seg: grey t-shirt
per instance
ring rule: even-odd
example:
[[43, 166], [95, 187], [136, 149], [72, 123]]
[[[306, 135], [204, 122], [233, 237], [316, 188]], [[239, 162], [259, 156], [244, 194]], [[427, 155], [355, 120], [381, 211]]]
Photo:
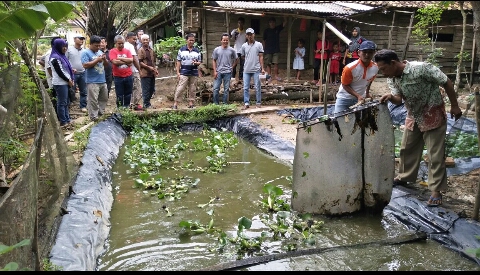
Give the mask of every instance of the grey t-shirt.
[[70, 62], [72, 69], [76, 70], [76, 73], [81, 73], [85, 71], [85, 69], [82, 64], [81, 60], [81, 56], [83, 49], [78, 49], [73, 46], [68, 46], [68, 49], [66, 53], [66, 56]]
[[242, 46], [241, 51], [241, 55], [245, 57], [244, 68], [244, 72], [247, 73], [253, 73], [260, 72], [262, 68], [261, 67], [260, 65], [259, 54], [264, 52], [262, 43], [258, 42], [259, 41], [254, 41], [254, 43], [250, 44], [249, 44], [247, 40]]
[[216, 69], [217, 73], [221, 73], [222, 74], [227, 73], [231, 73], [232, 71], [232, 66], [235, 61], [236, 58], [237, 60], [237, 55], [235, 49], [229, 46], [226, 48], [221, 47], [223, 46], [219, 46], [214, 49], [214, 50], [212, 54], [212, 59], [216, 60], [217, 69], [216, 67]]

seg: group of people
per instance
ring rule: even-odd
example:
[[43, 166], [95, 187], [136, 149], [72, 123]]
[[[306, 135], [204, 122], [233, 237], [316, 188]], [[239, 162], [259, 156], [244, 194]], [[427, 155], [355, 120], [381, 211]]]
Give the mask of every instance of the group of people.
[[[280, 40], [279, 35], [286, 25], [287, 21], [285, 17], [282, 24], [276, 25], [275, 18], [269, 18], [269, 27], [263, 32], [263, 42], [255, 41], [255, 30], [252, 28], [245, 28], [245, 19], [241, 16], [237, 21], [237, 28], [233, 29], [230, 33], [223, 33], [221, 37], [221, 45], [215, 48], [212, 54], [214, 82], [213, 89], [213, 100], [215, 104], [219, 104], [219, 90], [222, 83], [224, 87], [223, 103], [227, 104], [231, 77], [235, 78], [237, 84], [243, 81], [243, 89], [244, 95], [243, 100], [244, 105], [242, 109], [248, 109], [250, 106], [250, 83], [253, 82], [255, 90], [255, 95], [256, 99], [255, 104], [257, 108], [261, 108], [261, 86], [260, 75], [266, 75], [267, 82], [271, 74], [273, 67], [274, 79], [279, 80], [278, 71], [278, 59]], [[229, 46], [230, 39], [234, 39], [234, 48]]]
[[[341, 80], [336, 99], [334, 113], [339, 113], [364, 100], [371, 97], [370, 88], [380, 70], [386, 77], [390, 92], [382, 96], [379, 101], [384, 104], [388, 101], [395, 105], [404, 104], [407, 111], [405, 123], [406, 128], [403, 135], [400, 150], [399, 170], [393, 185], [404, 184], [417, 178], [424, 146], [428, 149], [429, 164], [428, 183], [431, 194], [427, 202], [428, 207], [442, 205], [442, 191], [447, 189], [447, 176], [445, 162], [445, 141], [447, 122], [446, 108], [440, 87], [443, 87], [450, 102], [450, 116], [456, 120], [460, 119], [462, 112], [458, 105], [452, 82], [438, 67], [426, 62], [400, 60], [395, 51], [387, 49], [378, 51], [375, 43], [362, 37], [359, 27], [354, 27], [350, 33], [346, 27], [346, 23], [342, 22], [340, 32], [352, 41], [348, 46], [346, 43], [323, 41], [323, 31], [318, 31], [314, 49], [315, 53], [314, 84], [327, 81], [325, 74], [320, 81], [319, 67], [323, 58], [325, 66], [331, 58], [330, 73], [334, 75], [329, 80], [336, 83], [341, 73]], [[227, 57], [233, 70], [233, 75], [237, 80], [235, 67], [239, 64], [240, 70], [239, 78], [244, 80], [244, 109], [249, 107], [249, 90], [250, 78], [253, 77], [256, 90], [256, 104], [260, 107], [261, 101], [259, 73], [265, 73], [264, 66], [273, 65], [275, 77], [278, 77], [278, 42], [275, 38], [283, 28], [284, 24], [276, 26], [274, 20], [269, 20], [268, 34], [264, 34], [265, 42], [273, 41], [277, 46], [268, 48], [254, 39], [255, 31], [251, 28], [244, 30], [245, 19], [239, 17], [238, 26], [229, 36], [235, 39], [235, 49], [228, 50], [228, 33], [222, 35], [222, 45], [216, 48], [213, 55], [216, 84], [214, 89], [217, 93], [222, 79], [228, 84], [230, 77], [219, 76], [224, 72], [219, 69]], [[295, 51], [294, 67], [297, 71], [297, 79], [300, 79], [300, 71], [304, 69], [305, 44], [303, 39], [299, 39]], [[236, 59], [233, 50], [238, 54]]]
[[[127, 33], [126, 39], [121, 35], [115, 36], [114, 41], [115, 47], [108, 50], [106, 38], [95, 35], [90, 36], [88, 48], [84, 48], [85, 37], [81, 35], [74, 35], [74, 45], [69, 46], [66, 40], [60, 37], [54, 37], [51, 41], [51, 48], [41, 59], [39, 63], [44, 67], [47, 79], [48, 86], [56, 100], [56, 106], [57, 116], [61, 126], [68, 126], [71, 122], [69, 111], [70, 104], [77, 100], [75, 95], [77, 88], [79, 92], [79, 108], [89, 116], [92, 121], [96, 121], [104, 114], [112, 85], [114, 82], [116, 97], [116, 106], [138, 110], [142, 110], [151, 107], [150, 100], [155, 90], [155, 77], [159, 74], [155, 63], [156, 57], [151, 46], [150, 37], [141, 30], [136, 34], [132, 32]], [[140, 103], [143, 99], [143, 108]]]
[[[375, 43], [360, 36], [360, 29], [356, 27], [352, 30], [351, 45], [337, 44], [331, 48], [334, 52], [322, 54], [322, 49], [330, 49], [331, 45], [329, 41], [322, 42], [322, 31], [317, 32], [318, 38], [315, 44], [315, 67], [313, 71], [318, 72], [321, 59], [333, 58], [340, 62], [339, 48], [344, 47], [340, 84], [336, 99], [334, 113], [342, 112], [354, 105], [371, 97], [370, 88], [380, 70], [386, 77], [390, 92], [382, 96], [379, 101], [383, 103], [389, 101], [395, 105], [404, 104], [407, 110], [404, 132], [400, 149], [399, 173], [394, 180], [394, 185], [416, 180], [424, 146], [426, 146], [430, 162], [428, 180], [429, 187], [432, 192], [427, 204], [433, 206], [442, 204], [441, 192], [447, 188], [447, 178], [445, 160], [446, 107], [440, 89], [441, 85], [449, 99], [451, 117], [457, 120], [462, 116], [451, 80], [437, 67], [427, 62], [400, 60], [395, 51], [387, 49], [378, 51]], [[57, 114], [62, 126], [71, 122], [68, 111], [69, 97], [69, 88], [77, 85], [82, 89], [82, 78], [85, 82], [87, 93], [80, 92], [80, 108], [86, 105], [91, 119], [95, 120], [104, 113], [109, 91], [108, 81], [109, 67], [111, 67], [117, 98], [117, 107], [132, 107], [138, 109], [139, 99], [134, 91], [134, 67], [138, 70], [142, 90], [143, 108], [150, 108], [150, 99], [154, 91], [155, 76], [159, 74], [155, 65], [155, 58], [148, 35], [140, 34], [141, 44], [134, 44], [138, 37], [133, 33], [127, 33], [127, 43], [122, 35], [118, 35], [114, 37], [115, 48], [109, 50], [105, 48], [105, 39], [95, 35], [90, 38], [89, 49], [81, 50], [76, 47], [83, 44], [84, 37], [79, 36], [75, 37], [75, 44], [70, 49], [65, 39], [59, 38], [52, 39], [52, 48], [45, 66], [52, 77], [48, 87], [53, 87], [57, 97]], [[260, 74], [266, 74], [265, 66], [269, 67], [268, 75], [273, 64], [274, 77], [278, 78], [278, 41], [276, 37], [285, 26], [285, 22], [275, 26], [275, 20], [269, 20], [269, 28], [264, 32], [264, 43], [255, 40], [255, 32], [253, 28], [244, 29], [245, 19], [240, 16], [237, 28], [221, 35], [220, 45], [212, 51], [214, 81], [213, 98], [215, 104], [219, 104], [219, 90], [222, 83], [224, 87], [223, 103], [227, 104], [231, 77], [243, 81], [244, 103], [243, 109], [248, 109], [250, 105], [250, 84], [252, 80], [255, 87], [257, 108], [261, 106], [261, 91]], [[177, 109], [183, 89], [187, 88], [188, 107], [193, 109], [194, 105], [197, 77], [203, 73], [198, 68], [202, 61], [199, 49], [194, 46], [195, 34], [187, 34], [185, 45], [178, 50], [176, 67], [178, 83], [175, 93], [173, 109]], [[297, 58], [305, 56], [304, 41], [300, 39], [295, 50], [296, 60], [293, 67], [299, 70], [304, 66], [303, 62], [298, 62]], [[229, 46], [229, 39], [235, 40], [234, 48]], [[316, 72], [314, 81], [320, 82], [320, 75]], [[348, 37], [347, 29], [341, 29], [342, 33]], [[133, 51], [129, 44], [137, 46]], [[75, 60], [76, 55], [81, 61]], [[341, 69], [338, 63], [336, 68]]]
[[[330, 84], [336, 85], [340, 82], [340, 78], [344, 67], [348, 64], [359, 59], [358, 51], [361, 43], [366, 40], [360, 35], [360, 27], [354, 27], [351, 32], [348, 30], [346, 22], [342, 20], [340, 32], [346, 37], [350, 39], [352, 43], [348, 45], [337, 38], [334, 43], [327, 36], [323, 42], [323, 30], [317, 30], [317, 39], [314, 43], [313, 49], [314, 61], [314, 79], [310, 82], [318, 86], [329, 81]], [[304, 60], [306, 52], [304, 39], [300, 38], [297, 42], [297, 46], [294, 50], [293, 70], [296, 70], [296, 80], [300, 80], [301, 72], [305, 69]], [[322, 76], [320, 82], [320, 68], [323, 61]], [[327, 67], [329, 60], [330, 62], [330, 66], [328, 69]], [[327, 76], [327, 68], [329, 73]]]

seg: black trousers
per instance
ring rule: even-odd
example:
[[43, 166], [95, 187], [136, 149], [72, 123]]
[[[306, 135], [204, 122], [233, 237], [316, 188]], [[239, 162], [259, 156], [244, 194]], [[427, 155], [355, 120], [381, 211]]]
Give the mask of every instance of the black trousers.
[[[314, 79], [315, 81], [319, 80], [320, 73], [321, 59], [319, 59], [315, 58], [314, 63]], [[326, 76], [328, 60], [326, 59], [323, 60], [322, 82], [326, 83]]]

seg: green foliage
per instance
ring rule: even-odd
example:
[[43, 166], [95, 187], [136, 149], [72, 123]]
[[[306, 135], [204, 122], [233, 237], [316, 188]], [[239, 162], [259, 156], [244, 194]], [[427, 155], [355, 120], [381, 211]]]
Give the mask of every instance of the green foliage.
[[[124, 156], [124, 160], [130, 167], [142, 172], [152, 172], [157, 173], [162, 169], [197, 171], [207, 173], [222, 173], [227, 165], [227, 150], [238, 145], [238, 140], [233, 133], [225, 130], [221, 131], [213, 128], [201, 131], [199, 136], [193, 142], [189, 143], [180, 138], [183, 134], [176, 131], [164, 132], [155, 131], [149, 124], [145, 123], [137, 126], [130, 134], [131, 138], [130, 144], [126, 145], [126, 150]], [[178, 160], [181, 156], [181, 151], [189, 151], [198, 154], [204, 154], [208, 164], [206, 167], [199, 166], [195, 167], [192, 160], [186, 160], [183, 164]], [[153, 187], [151, 186], [145, 186], [144, 178], [137, 181], [146, 187]]]
[[226, 105], [221, 105], [209, 104], [209, 105], [196, 108], [185, 112], [176, 111], [160, 111], [148, 116], [139, 117], [132, 111], [127, 109], [119, 111], [122, 117], [122, 125], [127, 131], [131, 131], [137, 125], [141, 125], [146, 123], [156, 130], [164, 130], [167, 128], [176, 128], [186, 123], [198, 123], [200, 124], [226, 117], [237, 110], [236, 105], [232, 104]]
[[0, 33], [0, 50], [6, 47], [8, 42], [16, 39], [29, 38], [36, 34], [37, 30], [40, 30], [44, 28], [48, 19], [51, 18], [56, 21], [60, 20], [70, 13], [74, 6], [73, 1], [54, 1], [28, 7], [13, 6], [13, 10], [10, 5], [3, 1], [3, 8], [0, 12]]
[[440, 68], [441, 67], [438, 61], [438, 58], [443, 56], [443, 52], [445, 49], [446, 48], [437, 47], [439, 48], [435, 48], [430, 52], [428, 53], [426, 61]]
[[[30, 239], [25, 239], [20, 242], [11, 246], [7, 246], [3, 244], [0, 243], [0, 255], [5, 254], [15, 249], [23, 246], [30, 245]], [[18, 263], [14, 262], [9, 262], [4, 268], [0, 269], [0, 271], [17, 271], [19, 267]], [[21, 270], [25, 270], [27, 269], [23, 269]]]
[[[16, 114], [17, 126], [17, 133], [24, 133], [30, 131], [36, 127], [36, 123], [37, 115], [42, 108], [42, 100], [36, 84], [30, 76], [29, 70], [26, 65], [22, 64], [21, 67], [20, 82], [22, 91], [21, 96], [18, 97], [18, 106]], [[14, 60], [17, 60], [17, 55]]]
[[161, 39], [160, 38], [159, 43], [155, 43], [153, 46], [154, 51], [157, 56], [161, 57], [165, 54], [171, 57], [172, 60], [176, 60], [178, 54], [178, 50], [183, 46], [186, 45], [186, 40], [183, 38], [179, 36], [174, 36], [176, 37], [172, 37], [165, 39]]
[[[480, 248], [475, 248], [477, 249], [472, 248], [468, 248], [467, 250], [466, 248], [466, 253], [473, 255], [478, 258], [480, 259]], [[475, 235], [475, 239], [476, 237], [479, 241], [480, 239], [480, 235]]]
[[23, 163], [25, 159], [28, 154], [28, 149], [26, 145], [20, 141], [14, 138], [6, 138], [4, 139], [0, 139], [0, 159], [7, 165], [12, 167], [19, 166]]
[[146, 20], [151, 18], [156, 14], [165, 9], [166, 5], [168, 4], [167, 2], [155, 1], [139, 1], [135, 3], [135, 9], [138, 14], [138, 16], [136, 17]]
[[[186, 39], [179, 36], [174, 36], [176, 37], [172, 37], [165, 39], [160, 39], [158, 43], [154, 44], [153, 48], [156, 55], [160, 57], [162, 57], [164, 54], [169, 56], [172, 60], [176, 60], [178, 54], [178, 50], [183, 46], [186, 45]], [[201, 54], [205, 54], [206, 52], [203, 48], [203, 46], [197, 42], [195, 42], [194, 47], [198, 48]]]
[[456, 55], [455, 56], [456, 59], [458, 59], [457, 64], [460, 64], [465, 61], [465, 62], [467, 61], [471, 61], [471, 57], [469, 53], [464, 51], [465, 52], [461, 52]]
[[[446, 156], [449, 156], [453, 158], [457, 158], [477, 156], [479, 155], [478, 141], [478, 137], [476, 134], [466, 133], [461, 131], [453, 132], [446, 136], [445, 145], [445, 150]], [[395, 140], [395, 156], [399, 156], [400, 147], [401, 143], [401, 138]], [[426, 147], [424, 147], [423, 154], [424, 156], [427, 152]]]
[[467, 157], [478, 156], [479, 154], [478, 142], [478, 138], [477, 134], [466, 133], [461, 131], [456, 131], [456, 132], [449, 134], [446, 139], [446, 155], [454, 158]]
[[[441, 16], [446, 7], [449, 3], [441, 2], [436, 2], [438, 3], [428, 5], [422, 8], [418, 9], [415, 17], [418, 21], [414, 26], [412, 33], [413, 37], [416, 38], [416, 45], [418, 45], [423, 53], [431, 53], [435, 51], [435, 46], [436, 38], [434, 31], [437, 30], [438, 32], [438, 28], [435, 28], [436, 24], [441, 20]], [[429, 62], [434, 64], [438, 63], [435, 58], [440, 55], [439, 54], [437, 49], [437, 52], [431, 56], [429, 56]], [[432, 34], [431, 38], [429, 38], [429, 32], [433, 33]]]
[[83, 131], [79, 132], [78, 131], [74, 132], [73, 139], [74, 137], [74, 143], [77, 151], [80, 152], [84, 151], [88, 143], [88, 142], [92, 127], [89, 127], [89, 128]]
[[60, 266], [56, 265], [52, 263], [51, 263], [50, 259], [43, 259], [42, 262], [42, 270], [45, 271], [61, 271], [64, 269]]
[[265, 184], [263, 188], [264, 193], [266, 193], [267, 197], [262, 200], [261, 199], [261, 204], [270, 211], [276, 212], [284, 210], [288, 211], [290, 210], [290, 206], [286, 201], [279, 198], [283, 194], [283, 190], [279, 187], [271, 184]]

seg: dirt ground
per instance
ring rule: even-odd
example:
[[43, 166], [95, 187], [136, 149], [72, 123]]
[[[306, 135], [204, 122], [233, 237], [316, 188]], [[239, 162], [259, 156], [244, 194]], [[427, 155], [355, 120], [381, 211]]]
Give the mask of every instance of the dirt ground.
[[[287, 118], [283, 116], [278, 115], [276, 111], [267, 111], [269, 106], [280, 106], [284, 108], [317, 106], [324, 103], [310, 103], [309, 99], [292, 101], [278, 100], [265, 101], [261, 103], [264, 107], [247, 114], [240, 110], [242, 102], [230, 102], [238, 105], [238, 109], [239, 113], [246, 115], [254, 122], [270, 130], [281, 137], [295, 145], [296, 141], [297, 125]], [[473, 216], [473, 209], [478, 186], [480, 179], [480, 169], [476, 169], [467, 174], [451, 176], [448, 179], [448, 190], [443, 193], [443, 207], [450, 209], [463, 217], [470, 218]], [[154, 109], [147, 111], [173, 110], [171, 108], [173, 104], [172, 98], [176, 87], [177, 79], [172, 69], [161, 67], [159, 78], [156, 82], [156, 92], [151, 102]], [[426, 201], [430, 195], [430, 191], [419, 180], [415, 183], [413, 183], [401, 188], [406, 188], [418, 196], [419, 199]], [[379, 77], [372, 83], [371, 92], [373, 99], [389, 91], [386, 85], [386, 79]], [[75, 123], [86, 124], [89, 122], [88, 117], [78, 109], [76, 105], [71, 107], [71, 117], [76, 118]], [[115, 93], [112, 87], [106, 113], [110, 114], [115, 112]], [[313, 79], [312, 74], [312, 70], [306, 70], [302, 76], [302, 80], [297, 82], [297, 84], [306, 84]], [[285, 74], [281, 69], [279, 76], [283, 79], [270, 84], [271, 85], [283, 85], [287, 82]], [[199, 79], [205, 82], [207, 87], [211, 87], [211, 83], [213, 79], [212, 75], [207, 75]], [[205, 99], [197, 98], [196, 106], [199, 106], [208, 104]], [[469, 110], [466, 116], [475, 119], [475, 111]], [[179, 104], [179, 109], [186, 109], [187, 102], [183, 102]], [[292, 69], [290, 82], [294, 82], [295, 74]], [[332, 86], [333, 91], [339, 88], [337, 86]], [[459, 98], [464, 97], [461, 92]], [[466, 109], [462, 109], [463, 113], [466, 113]], [[241, 90], [236, 92], [241, 94]], [[248, 111], [253, 111], [253, 107]]]

